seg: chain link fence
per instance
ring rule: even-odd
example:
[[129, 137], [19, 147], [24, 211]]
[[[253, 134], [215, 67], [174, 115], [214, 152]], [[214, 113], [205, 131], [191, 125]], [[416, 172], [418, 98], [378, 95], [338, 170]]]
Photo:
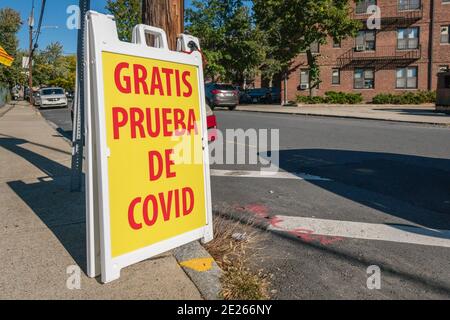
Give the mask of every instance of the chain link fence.
[[10, 97], [10, 93], [7, 85], [0, 83], [0, 108], [2, 107], [9, 101]]

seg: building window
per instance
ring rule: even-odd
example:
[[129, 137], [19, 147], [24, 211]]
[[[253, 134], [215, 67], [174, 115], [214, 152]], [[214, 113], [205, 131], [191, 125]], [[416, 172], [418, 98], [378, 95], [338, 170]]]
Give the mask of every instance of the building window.
[[440, 31], [440, 42], [444, 44], [450, 43], [449, 31], [450, 27], [448, 26], [441, 26]]
[[316, 41], [312, 43], [310, 47], [311, 53], [319, 53], [319, 43]]
[[361, 0], [361, 1], [357, 3], [356, 8], [356, 13], [359, 14], [367, 14], [367, 10], [369, 6], [378, 4], [376, 0]]
[[302, 69], [300, 72], [300, 88], [303, 89], [307, 89], [309, 86], [309, 70], [305, 69]]
[[357, 68], [359, 69], [355, 69], [354, 78], [354, 88], [357, 89], [373, 89], [375, 84], [374, 73], [374, 69], [367, 69]]
[[404, 10], [417, 10], [421, 8], [421, 0], [398, 0], [398, 6], [399, 10], [403, 11]]
[[417, 78], [418, 71], [417, 67], [407, 67], [405, 68], [398, 68], [396, 72], [396, 88], [401, 89], [415, 89], [417, 88], [418, 76]]
[[403, 50], [408, 49], [417, 49], [419, 45], [419, 29], [418, 27], [415, 27], [411, 28], [401, 28], [397, 30], [397, 49]]
[[340, 83], [340, 69], [334, 68], [332, 70], [332, 84], [335, 85], [339, 85]]
[[336, 41], [334, 38], [333, 40], [333, 48], [341, 48], [341, 41]]
[[363, 31], [359, 31], [356, 40], [356, 50], [359, 51], [372, 51], [376, 49], [376, 34], [374, 30], [365, 30]]

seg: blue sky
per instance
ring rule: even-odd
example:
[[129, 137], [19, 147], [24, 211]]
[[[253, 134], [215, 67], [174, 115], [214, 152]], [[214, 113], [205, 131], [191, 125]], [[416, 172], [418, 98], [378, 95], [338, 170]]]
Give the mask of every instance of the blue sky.
[[[76, 47], [77, 31], [67, 29], [66, 25], [66, 21], [69, 15], [65, 12], [70, 5], [78, 4], [78, 0], [47, 0], [46, 8], [42, 25], [53, 27], [43, 29], [39, 40], [39, 48], [43, 49], [51, 42], [59, 41], [64, 47], [64, 54], [71, 54], [76, 52]], [[9, 7], [14, 9], [20, 13], [23, 23], [22, 27], [18, 35], [20, 42], [20, 48], [24, 49], [28, 49], [29, 38], [28, 33], [27, 19], [30, 13], [33, 0], [0, 0], [0, 8]], [[96, 11], [106, 13], [105, 7], [106, 0], [91, 0], [91, 9]], [[35, 0], [35, 25], [37, 25], [41, 4], [41, 0]], [[186, 5], [189, 5], [190, 0], [186, 0]], [[58, 28], [52, 28], [57, 25]]]

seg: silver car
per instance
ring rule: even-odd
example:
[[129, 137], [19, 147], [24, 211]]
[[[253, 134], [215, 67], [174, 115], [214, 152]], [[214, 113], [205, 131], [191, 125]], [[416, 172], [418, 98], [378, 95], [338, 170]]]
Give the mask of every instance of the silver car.
[[68, 105], [68, 101], [64, 89], [56, 87], [52, 87], [50, 88], [44, 88], [39, 90], [40, 102], [40, 108], [53, 107], [67, 107]]
[[207, 100], [212, 110], [216, 107], [227, 107], [231, 110], [234, 110], [239, 103], [239, 92], [234, 86], [227, 84], [209, 83], [205, 85], [205, 91]]

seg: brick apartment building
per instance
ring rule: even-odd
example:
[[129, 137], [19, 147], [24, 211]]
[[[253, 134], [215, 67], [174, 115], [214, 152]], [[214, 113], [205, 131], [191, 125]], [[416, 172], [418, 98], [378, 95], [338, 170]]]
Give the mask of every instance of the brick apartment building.
[[[440, 69], [450, 67], [450, 0], [366, 0], [354, 7], [353, 18], [363, 21], [364, 29], [359, 32], [357, 38], [349, 38], [337, 44], [330, 38], [327, 44], [313, 49], [319, 56], [322, 83], [316, 91], [316, 95], [322, 95], [327, 91], [336, 91], [362, 93], [365, 100], [370, 101], [377, 93], [396, 93], [419, 90], [435, 90], [437, 80], [436, 75]], [[309, 79], [306, 54], [300, 54], [293, 64], [293, 71], [289, 74], [285, 92], [283, 80], [281, 84], [282, 96], [286, 91], [287, 101], [294, 100], [298, 94], [309, 95], [308, 87]], [[375, 4], [381, 9], [381, 29], [372, 30], [367, 27], [367, 21], [371, 14], [366, 14], [368, 6]]]

